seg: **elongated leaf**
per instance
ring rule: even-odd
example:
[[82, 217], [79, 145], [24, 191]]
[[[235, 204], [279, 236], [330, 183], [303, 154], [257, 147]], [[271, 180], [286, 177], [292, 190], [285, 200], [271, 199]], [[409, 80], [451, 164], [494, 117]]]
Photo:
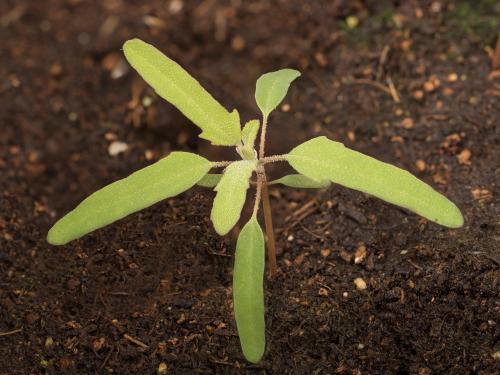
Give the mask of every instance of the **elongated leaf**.
[[270, 182], [269, 184], [282, 184], [290, 187], [299, 188], [325, 188], [331, 185], [329, 180], [317, 181], [303, 175], [299, 174], [292, 174], [284, 176], [279, 179]]
[[293, 81], [301, 75], [299, 71], [292, 69], [282, 69], [277, 71], [267, 73], [263, 75], [257, 80], [256, 85], [255, 99], [259, 108], [266, 117], [271, 112], [279, 105], [286, 95], [290, 85]]
[[132, 213], [152, 205], [163, 199], [174, 196], [190, 188], [207, 173], [211, 167], [211, 163], [201, 156], [185, 152], [174, 152], [165, 158], [93, 193], [83, 201], [73, 210], [58, 221], [50, 230], [46, 240], [53, 245], [63, 245], [86, 234], [116, 221]]
[[265, 332], [264, 301], [263, 282], [265, 263], [264, 238], [263, 233], [254, 215], [244, 226], [238, 238], [235, 256], [235, 260], [233, 278], [233, 298], [235, 318], [241, 346], [244, 355], [247, 360], [254, 363], [258, 363], [264, 354], [265, 346]]
[[230, 113], [218, 102], [186, 71], [178, 64], [166, 56], [153, 46], [138, 39], [133, 39], [126, 42], [123, 47], [126, 58], [132, 66], [153, 89], [157, 92], [159, 96], [171, 103], [195, 124], [203, 130], [199, 137], [209, 140], [212, 144], [229, 146], [238, 144], [240, 140], [240, 124], [239, 115], [236, 110]]
[[249, 180], [256, 167], [256, 161], [243, 160], [234, 162], [227, 167], [219, 183], [216, 187], [217, 194], [214, 201], [211, 213], [211, 219], [218, 234], [223, 235], [227, 234], [239, 220], [242, 209], [246, 199], [246, 193], [249, 186]]
[[242, 130], [242, 140], [244, 145], [249, 147], [253, 149], [254, 147], [255, 139], [256, 139], [260, 124], [259, 120], [253, 119], [255, 120], [251, 120], [246, 123]]
[[328, 179], [335, 183], [373, 195], [386, 201], [408, 209], [424, 217], [441, 225], [453, 228], [457, 228], [463, 226], [463, 218], [457, 206], [431, 187], [406, 171], [347, 148], [341, 143], [335, 142], [323, 137], [317, 137], [298, 146], [291, 151], [288, 157], [289, 164], [300, 173], [316, 180]]
[[202, 179], [197, 182], [197, 185], [204, 187], [211, 188], [215, 187], [220, 181], [222, 177], [222, 174], [213, 174], [207, 173]]

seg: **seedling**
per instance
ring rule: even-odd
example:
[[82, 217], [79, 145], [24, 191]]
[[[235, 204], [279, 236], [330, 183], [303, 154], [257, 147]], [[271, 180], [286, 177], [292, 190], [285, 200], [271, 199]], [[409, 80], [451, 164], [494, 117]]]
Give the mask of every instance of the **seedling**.
[[[321, 136], [301, 144], [284, 155], [265, 156], [266, 131], [270, 114], [283, 100], [291, 83], [301, 74], [296, 70], [286, 69], [264, 74], [257, 80], [255, 98], [263, 119], [249, 121], [241, 128], [238, 110], [229, 112], [210, 95], [201, 85], [180, 66], [152, 46], [137, 39], [126, 41], [123, 48], [128, 61], [159, 96], [170, 102], [202, 130], [200, 136], [215, 145], [233, 147], [242, 160], [234, 161], [210, 161], [201, 156], [186, 152], [174, 152], [157, 162], [107, 186], [89, 196], [50, 229], [47, 239], [50, 244], [63, 245], [164, 199], [180, 194], [197, 184], [206, 187], [215, 187], [216, 194], [211, 213], [211, 220], [218, 235], [228, 234], [239, 220], [252, 176], [256, 176], [253, 182], [256, 190], [252, 216], [240, 232], [236, 247], [233, 280], [234, 313], [243, 354], [248, 361], [256, 363], [262, 358], [265, 348], [265, 328], [263, 283], [265, 264], [265, 237], [258, 221], [258, 210], [262, 202], [266, 227], [270, 274], [276, 273], [276, 265], [272, 224], [267, 185], [278, 184], [299, 188], [324, 188], [334, 183], [367, 193], [412, 211], [443, 226], [457, 228], [463, 226], [463, 218], [456, 205], [408, 172], [347, 148], [342, 144]], [[265, 169], [266, 165], [275, 162], [287, 162], [298, 172], [268, 183]], [[260, 139], [258, 153], [254, 145], [260, 128]], [[224, 167], [223, 173], [213, 174], [208, 171]]]

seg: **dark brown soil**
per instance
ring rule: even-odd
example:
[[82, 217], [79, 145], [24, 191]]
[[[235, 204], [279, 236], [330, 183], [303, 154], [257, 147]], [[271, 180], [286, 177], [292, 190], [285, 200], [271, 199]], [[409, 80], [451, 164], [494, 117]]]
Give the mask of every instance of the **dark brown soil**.
[[[500, 11], [493, 1], [247, 1], [170, 1], [2, 0], [0, 10], [0, 374], [155, 374], [162, 362], [172, 374], [217, 373], [320, 374], [498, 374], [500, 370], [500, 264], [498, 218], [500, 79], [490, 72], [489, 50], [495, 45]], [[461, 230], [447, 230], [366, 195], [336, 187], [323, 192], [273, 188], [272, 192], [281, 274], [266, 284], [268, 350], [261, 364], [250, 366], [241, 356], [231, 306], [231, 277], [234, 237], [218, 238], [208, 221], [213, 193], [199, 188], [153, 207], [61, 248], [45, 243], [46, 231], [57, 219], [93, 191], [167, 154], [171, 150], [196, 150], [216, 160], [234, 156], [232, 150], [222, 153], [195, 138], [198, 130], [169, 105], [157, 98], [125, 64], [120, 51], [123, 41], [134, 36], [149, 41], [186, 66], [228, 107], [238, 107], [245, 120], [257, 113], [253, 98], [254, 82], [261, 73], [283, 67], [298, 67], [304, 74], [293, 86], [284, 106], [271, 117], [269, 153], [286, 152], [295, 144], [317, 135], [325, 135], [385, 161], [407, 168], [457, 202], [467, 221]], [[126, 152], [112, 157], [107, 148], [116, 140], [129, 144]], [[353, 283], [362, 277], [368, 288], [359, 292]], [[351, 29], [344, 20], [354, 15], [360, 24]], [[153, 100], [150, 106], [142, 100], [146, 96]], [[283, 166], [270, 171], [276, 176]]]

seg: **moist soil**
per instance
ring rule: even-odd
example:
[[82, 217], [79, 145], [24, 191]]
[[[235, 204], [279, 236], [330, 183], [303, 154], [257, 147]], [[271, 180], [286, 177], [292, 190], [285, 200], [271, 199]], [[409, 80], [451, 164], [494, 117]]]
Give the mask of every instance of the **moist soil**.
[[[500, 74], [490, 74], [490, 57], [499, 29], [499, 10], [494, 1], [465, 2], [391, 1], [165, 1], [3, 0], [0, 4], [0, 372], [6, 374], [362, 374], [498, 374], [500, 369], [500, 293], [498, 213]], [[199, 187], [147, 209], [62, 247], [49, 246], [44, 239], [51, 224], [93, 191], [176, 150], [196, 151], [216, 161], [237, 157], [232, 148], [216, 149], [196, 137], [199, 131], [174, 108], [157, 97], [126, 64], [120, 50], [123, 41], [135, 36], [151, 42], [191, 71], [227, 108], [237, 107], [245, 121], [258, 114], [253, 98], [254, 82], [261, 73], [291, 66], [303, 71], [280, 108], [270, 118], [268, 154], [282, 153], [313, 136], [325, 135], [352, 148], [407, 169], [453, 200], [464, 213], [465, 226], [451, 231], [367, 195], [335, 186], [322, 192], [271, 187], [280, 274], [265, 283], [267, 348], [263, 362], [252, 366], [242, 357], [232, 313], [231, 280], [236, 231], [220, 239], [208, 221], [214, 192]], [[285, 165], [275, 165], [268, 171], [274, 178], [289, 171]], [[114, 155], [118, 142], [126, 144], [126, 151]]]

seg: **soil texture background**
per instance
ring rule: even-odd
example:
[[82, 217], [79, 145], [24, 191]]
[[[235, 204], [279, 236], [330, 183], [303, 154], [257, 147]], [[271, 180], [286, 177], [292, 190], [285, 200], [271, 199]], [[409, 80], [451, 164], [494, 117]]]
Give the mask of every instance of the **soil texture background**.
[[[498, 221], [500, 113], [500, 74], [491, 73], [491, 58], [500, 27], [500, 9], [495, 1], [249, 1], [1, 0], [0, 5], [0, 374], [321, 374], [498, 374], [500, 370], [500, 262]], [[197, 187], [60, 248], [47, 245], [45, 238], [49, 226], [93, 191], [161, 158], [173, 150], [193, 151], [217, 161], [238, 157], [232, 148], [215, 148], [196, 137], [200, 131], [171, 106], [156, 96], [122, 58], [122, 42], [135, 36], [151, 43], [187, 68], [227, 109], [238, 108], [244, 121], [258, 115], [253, 97], [256, 79], [265, 72], [291, 66], [302, 71], [282, 105], [270, 118], [268, 154], [283, 153], [311, 137], [325, 135], [354, 149], [411, 171], [455, 202], [465, 216], [465, 226], [451, 231], [366, 195], [337, 186], [321, 192], [271, 187], [278, 251], [279, 276], [266, 282], [267, 353], [260, 365], [249, 365], [241, 353], [232, 313], [231, 282], [236, 231], [222, 239], [216, 235], [209, 220], [213, 191]], [[273, 166], [269, 173], [276, 178], [289, 170], [283, 165]]]

